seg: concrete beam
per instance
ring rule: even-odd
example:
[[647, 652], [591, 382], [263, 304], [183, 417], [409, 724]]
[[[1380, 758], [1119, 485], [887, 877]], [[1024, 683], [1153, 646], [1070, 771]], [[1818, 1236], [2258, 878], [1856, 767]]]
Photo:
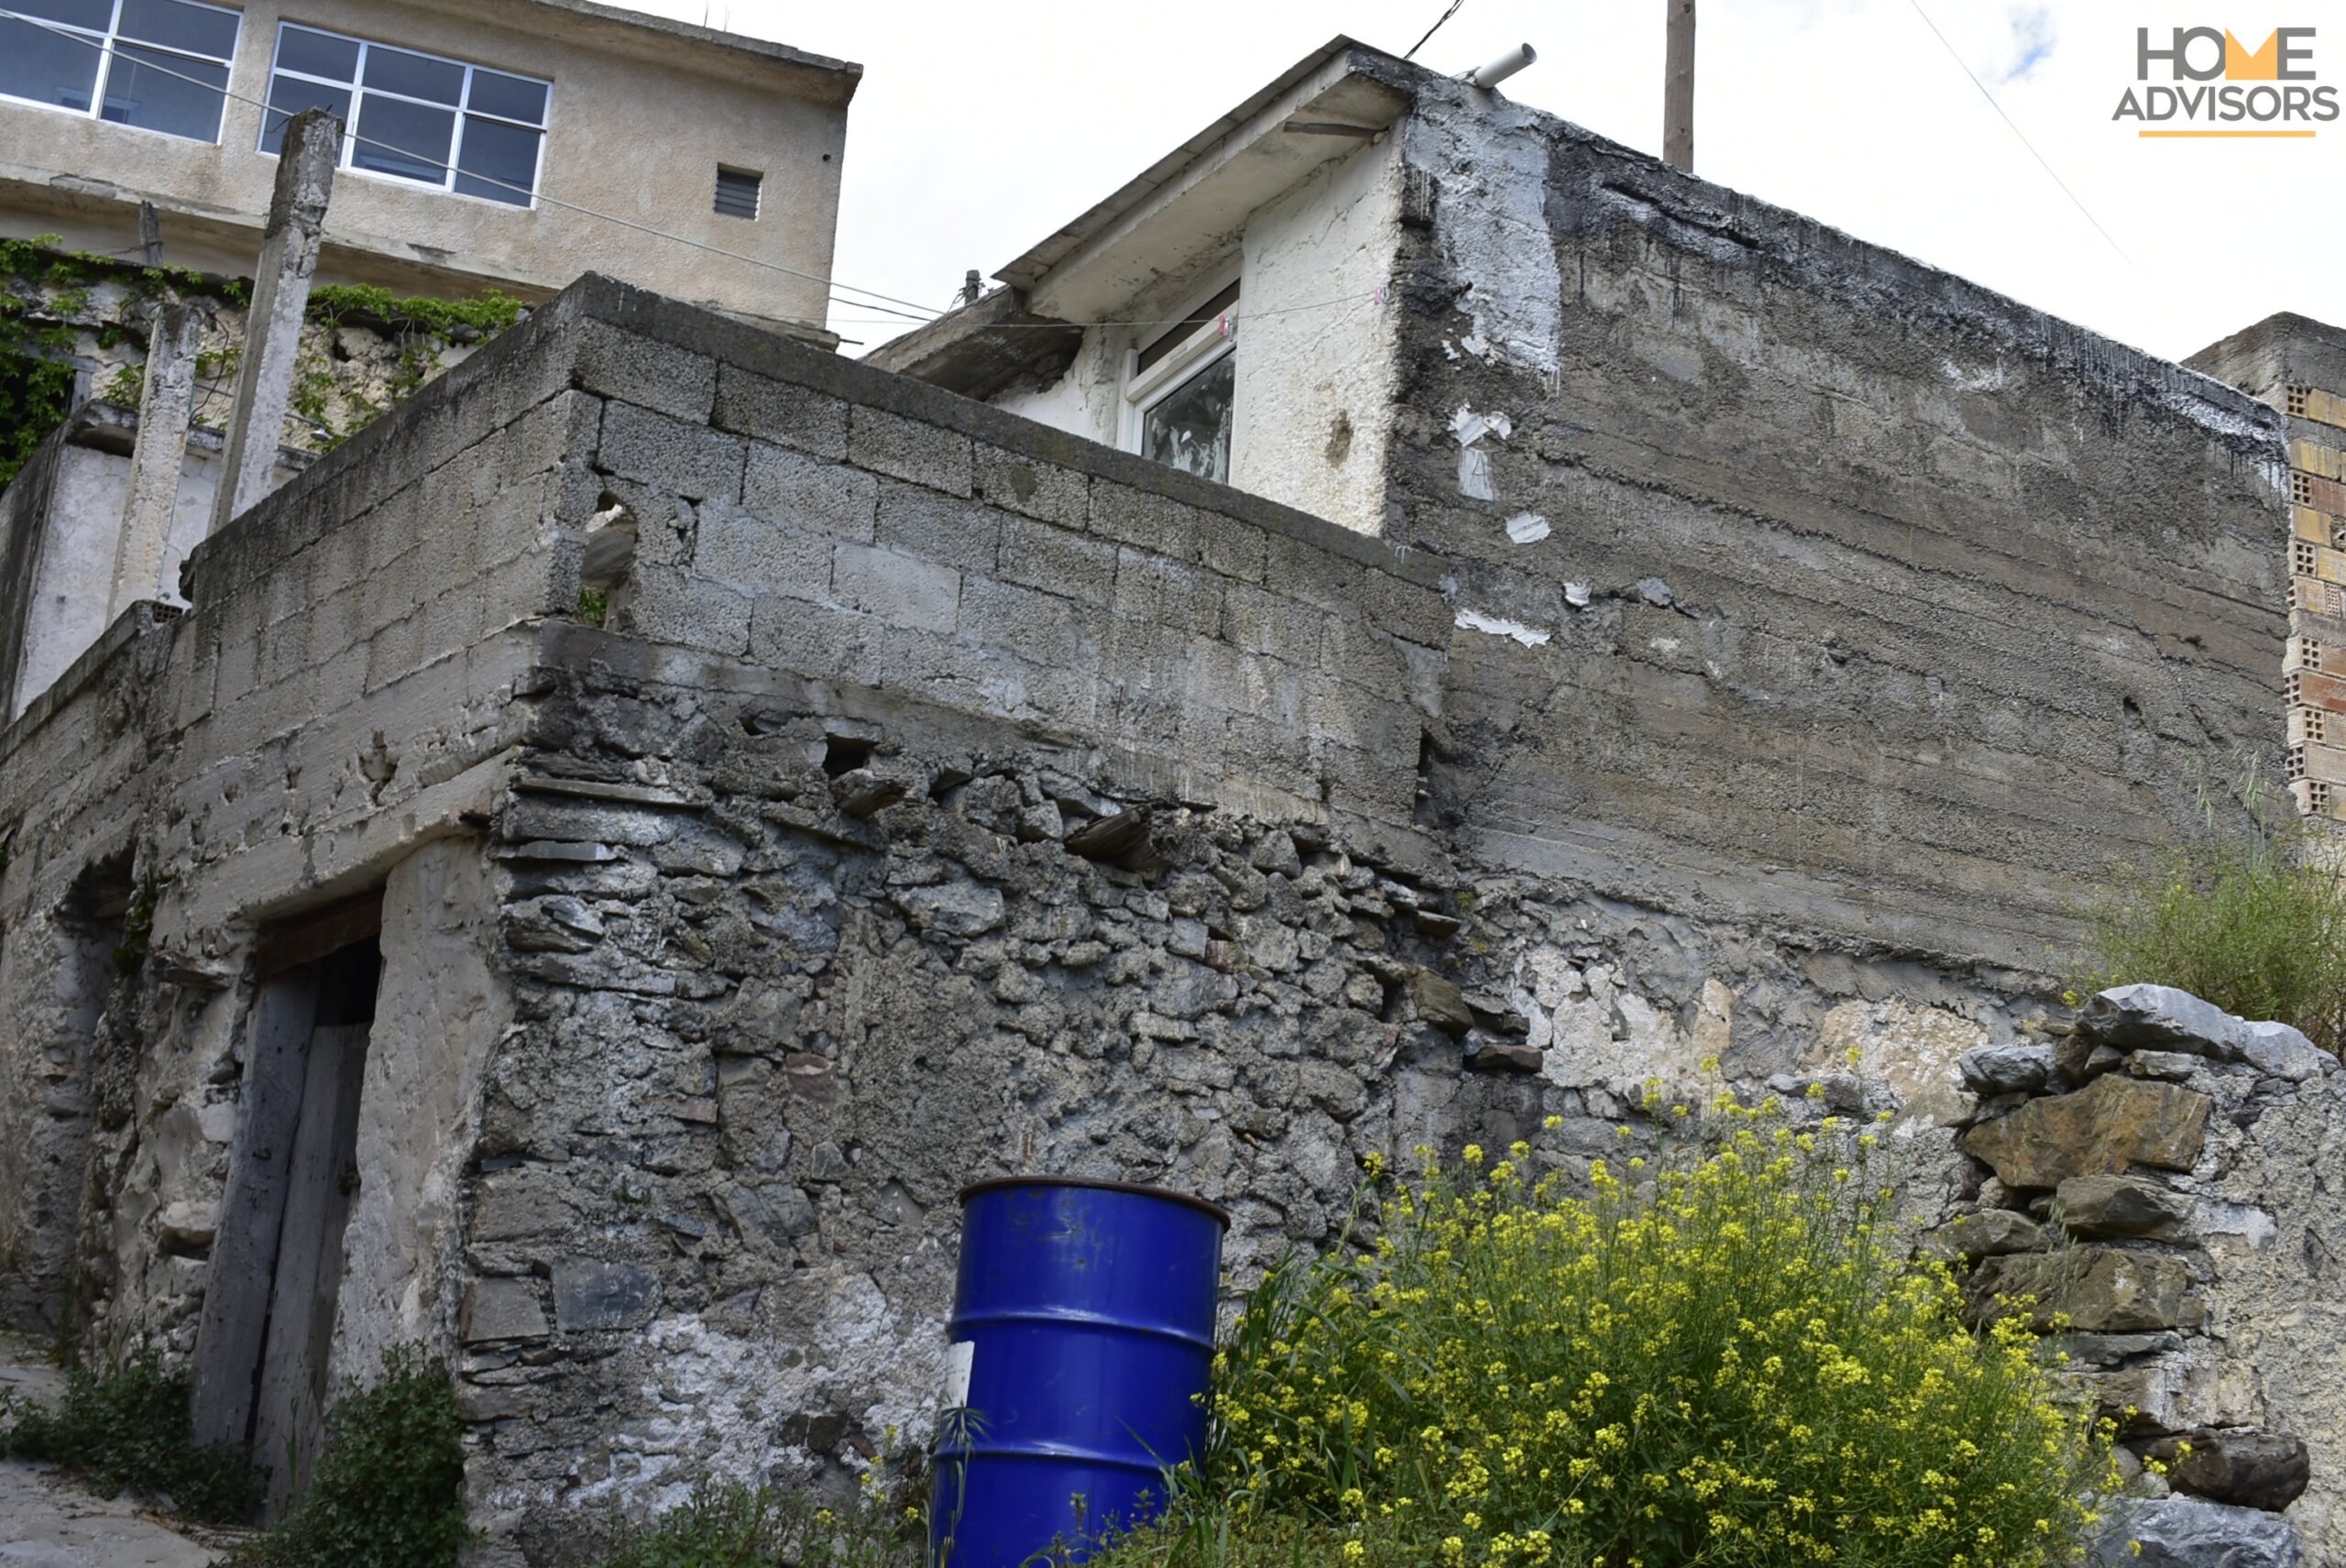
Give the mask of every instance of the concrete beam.
[[110, 622], [134, 601], [159, 597], [160, 574], [172, 524], [192, 412], [197, 352], [203, 323], [203, 310], [190, 302], [172, 301], [159, 311], [151, 331], [130, 482], [114, 569], [106, 621]]
[[268, 493], [295, 374], [301, 327], [344, 131], [339, 117], [315, 108], [294, 116], [288, 124], [257, 270], [224, 467], [208, 532], [214, 534]]

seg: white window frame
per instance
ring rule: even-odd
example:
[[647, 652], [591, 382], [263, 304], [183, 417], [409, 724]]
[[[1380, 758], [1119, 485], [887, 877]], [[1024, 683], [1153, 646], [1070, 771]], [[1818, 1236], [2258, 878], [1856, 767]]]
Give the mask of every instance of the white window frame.
[[[105, 30], [102, 34], [79, 25], [31, 17], [28, 12], [22, 25], [69, 34], [79, 39], [94, 40], [99, 61], [93, 82], [91, 107], [77, 111], [60, 104], [0, 93], [0, 100], [80, 118], [93, 119], [115, 127], [202, 145], [221, 146], [225, 121], [225, 106], [233, 88], [236, 48], [242, 44], [245, 13], [236, 7], [211, 4], [206, 0], [180, 0], [194, 8], [236, 16], [237, 25], [236, 39], [228, 57], [203, 55], [137, 38], [120, 38], [122, 0], [113, 0]], [[193, 137], [155, 128], [104, 119], [105, 94], [119, 42], [173, 59], [225, 68], [230, 74], [230, 82], [220, 89], [222, 115], [209, 139]]]
[[[376, 45], [368, 39], [288, 18], [280, 20], [272, 50], [257, 150], [269, 159], [280, 156], [266, 148], [269, 118], [280, 111], [266, 106], [279, 76], [350, 93], [351, 105], [337, 166], [352, 174], [411, 189], [437, 190], [444, 194], [511, 211], [533, 211], [538, 204], [554, 104], [554, 82], [527, 73], [463, 60], [400, 44], [382, 43], [380, 47], [460, 69], [464, 73], [459, 103], [455, 105], [364, 85], [368, 53]], [[438, 186], [403, 175], [358, 167], [354, 160], [358, 148], [357, 130], [366, 100], [369, 95], [455, 114], [456, 121], [447, 161]], [[537, 132], [539, 140], [526, 203], [513, 203], [456, 192], [454, 188], [462, 160], [464, 138], [471, 119], [477, 116], [484, 121]], [[477, 70], [543, 86], [547, 96], [542, 122], [536, 126], [470, 108], [471, 89]], [[352, 81], [339, 81], [279, 65], [285, 32], [289, 27], [358, 46]]]
[[[1149, 411], [1222, 357], [1235, 353], [1239, 336], [1239, 310], [1229, 313], [1229, 331], [1225, 336], [1216, 320], [1199, 323], [1189, 336], [1142, 372], [1137, 367], [1142, 350], [1158, 341], [1153, 337], [1146, 344], [1137, 341], [1126, 351], [1124, 395], [1118, 444], [1121, 449], [1136, 454], [1141, 453], [1146, 418]], [[1244, 296], [1242, 275], [1234, 269], [1187, 299], [1168, 319], [1175, 323], [1194, 313], [1233, 285], [1242, 285], [1238, 305], [1243, 311]], [[1235, 463], [1235, 429], [1233, 423], [1232, 462]]]

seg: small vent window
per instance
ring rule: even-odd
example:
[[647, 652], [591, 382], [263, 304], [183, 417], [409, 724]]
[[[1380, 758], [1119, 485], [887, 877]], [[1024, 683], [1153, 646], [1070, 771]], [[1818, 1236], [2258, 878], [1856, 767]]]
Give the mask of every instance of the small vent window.
[[719, 166], [717, 174], [714, 203], [715, 214], [751, 221], [759, 216], [762, 177], [760, 173]]

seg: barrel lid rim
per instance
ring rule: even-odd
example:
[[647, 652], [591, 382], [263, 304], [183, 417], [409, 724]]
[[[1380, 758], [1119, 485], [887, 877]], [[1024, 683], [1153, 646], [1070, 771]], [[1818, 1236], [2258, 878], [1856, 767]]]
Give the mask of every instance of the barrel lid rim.
[[974, 1195], [1013, 1187], [1065, 1187], [1113, 1191], [1165, 1200], [1199, 1210], [1212, 1217], [1224, 1231], [1230, 1228], [1233, 1218], [1229, 1211], [1212, 1201], [1174, 1189], [1147, 1184], [1069, 1176], [1044, 1175], [1018, 1175], [986, 1179], [963, 1187], [957, 1198], [965, 1206]]

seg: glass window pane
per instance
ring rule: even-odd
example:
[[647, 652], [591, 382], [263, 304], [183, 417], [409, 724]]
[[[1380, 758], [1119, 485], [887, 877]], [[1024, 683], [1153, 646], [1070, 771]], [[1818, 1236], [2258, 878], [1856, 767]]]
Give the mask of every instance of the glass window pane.
[[1231, 446], [1235, 355], [1226, 354], [1146, 411], [1143, 421], [1142, 455], [1190, 474], [1227, 483]]
[[280, 76], [272, 79], [269, 99], [269, 111], [266, 114], [260, 150], [270, 155], [280, 154], [286, 122], [300, 111], [319, 106], [331, 110], [348, 126], [352, 95], [351, 90]]
[[360, 47], [356, 41], [337, 38], [291, 26], [280, 27], [277, 65], [281, 69], [291, 70], [342, 82], [355, 81]]
[[365, 85], [453, 106], [460, 104], [465, 68], [460, 65], [378, 45], [368, 49], [365, 64]]
[[109, 70], [102, 118], [203, 141], [217, 140], [229, 68], [192, 58], [119, 42]]
[[467, 116], [455, 187], [457, 192], [526, 206], [531, 203], [542, 132]]
[[88, 28], [102, 32], [107, 29], [112, 16], [112, 0], [11, 0], [5, 8], [22, 15]]
[[543, 124], [547, 88], [543, 84], [476, 68], [473, 76], [468, 106], [475, 111], [536, 126]]
[[77, 37], [60, 35], [26, 22], [0, 18], [0, 94], [84, 112], [90, 107], [101, 51]]
[[455, 126], [455, 112], [369, 94], [363, 103], [356, 129], [359, 139], [352, 153], [351, 167], [423, 181], [436, 186], [444, 184]]
[[239, 20], [237, 14], [182, 3], [179, 0], [124, 0], [118, 31], [120, 36], [225, 60], [234, 56]]

